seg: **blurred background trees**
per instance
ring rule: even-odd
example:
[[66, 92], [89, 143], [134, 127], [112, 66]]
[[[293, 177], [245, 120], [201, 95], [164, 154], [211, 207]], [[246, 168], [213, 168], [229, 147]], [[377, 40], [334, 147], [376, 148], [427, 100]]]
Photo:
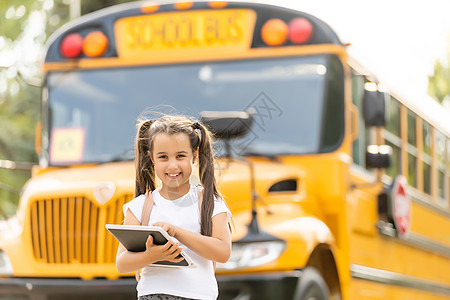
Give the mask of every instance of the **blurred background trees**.
[[[49, 36], [58, 28], [73, 18], [108, 6], [131, 1], [129, 0], [37, 0], [0, 0], [0, 132], [0, 219], [13, 214], [16, 209], [21, 189], [26, 181], [31, 176], [31, 171], [26, 166], [37, 163], [37, 157], [34, 150], [34, 137], [36, 124], [39, 120], [40, 87], [42, 80], [41, 63], [43, 59], [44, 45]], [[11, 162], [27, 162], [19, 168], [14, 168]]]
[[[37, 34], [29, 31], [31, 22], [37, 18], [39, 13], [43, 8], [43, 3], [38, 1], [30, 0], [15, 1], [11, 0], [2, 0], [0, 4], [0, 126], [0, 160], [36, 162], [37, 158], [34, 152], [34, 128], [38, 118], [39, 98], [39, 85], [37, 81], [31, 79], [36, 77], [39, 71], [36, 62], [36, 57], [25, 57], [24, 47], [31, 47], [30, 42], [40, 44], [44, 43], [45, 37], [41, 34]], [[3, 216], [11, 214], [15, 209], [21, 187], [31, 174], [26, 170], [12, 170], [4, 167], [11, 167], [11, 165], [3, 163], [3, 168], [0, 168], [0, 212]], [[22, 47], [21, 43], [25, 43]]]
[[446, 63], [440, 61], [436, 61], [434, 67], [434, 72], [432, 76], [428, 76], [429, 85], [428, 86], [428, 94], [434, 98], [442, 104], [443, 104], [444, 100], [450, 102], [450, 45], [447, 49], [447, 59]]

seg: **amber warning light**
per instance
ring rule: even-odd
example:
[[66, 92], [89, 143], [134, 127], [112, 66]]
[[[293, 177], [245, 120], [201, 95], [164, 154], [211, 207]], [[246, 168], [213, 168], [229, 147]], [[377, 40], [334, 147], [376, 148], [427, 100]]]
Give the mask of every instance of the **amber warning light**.
[[102, 55], [107, 50], [108, 46], [108, 40], [106, 36], [103, 32], [99, 31], [92, 31], [87, 35], [83, 38], [80, 34], [76, 33], [69, 34], [63, 39], [60, 47], [60, 51], [63, 56], [67, 58], [77, 58], [84, 54], [85, 55], [91, 57], [98, 57]]

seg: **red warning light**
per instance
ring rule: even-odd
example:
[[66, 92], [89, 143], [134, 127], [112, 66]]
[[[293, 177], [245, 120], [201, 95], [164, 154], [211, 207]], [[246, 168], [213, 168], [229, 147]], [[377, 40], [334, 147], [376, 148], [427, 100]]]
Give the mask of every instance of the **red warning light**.
[[299, 44], [305, 43], [309, 41], [312, 35], [313, 31], [313, 26], [307, 19], [303, 18], [299, 17], [301, 18], [296, 18], [292, 20], [289, 24], [288, 29], [288, 33], [289, 39], [292, 43]]
[[72, 34], [67, 35], [63, 40], [60, 47], [60, 51], [63, 56], [69, 58], [75, 58], [80, 56], [82, 51], [83, 42], [83, 38], [80, 34], [76, 33], [72, 33]]

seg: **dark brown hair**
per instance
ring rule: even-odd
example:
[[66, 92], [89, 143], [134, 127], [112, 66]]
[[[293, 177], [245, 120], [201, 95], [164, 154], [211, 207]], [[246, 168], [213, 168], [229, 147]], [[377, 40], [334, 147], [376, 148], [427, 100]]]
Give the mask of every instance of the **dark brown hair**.
[[153, 141], [156, 134], [163, 133], [170, 135], [181, 133], [187, 134], [189, 138], [191, 147], [194, 153], [198, 150], [199, 168], [199, 178], [204, 190], [201, 211], [201, 234], [211, 236], [212, 232], [212, 221], [211, 219], [214, 207], [214, 197], [221, 197], [219, 193], [214, 175], [214, 159], [211, 142], [212, 138], [211, 134], [206, 127], [199, 123], [191, 120], [184, 116], [172, 115], [165, 115], [155, 120], [142, 120], [138, 125], [136, 141], [136, 147], [135, 166], [136, 170], [135, 189], [135, 197], [144, 193], [155, 189], [155, 171], [151, 156], [153, 148]]

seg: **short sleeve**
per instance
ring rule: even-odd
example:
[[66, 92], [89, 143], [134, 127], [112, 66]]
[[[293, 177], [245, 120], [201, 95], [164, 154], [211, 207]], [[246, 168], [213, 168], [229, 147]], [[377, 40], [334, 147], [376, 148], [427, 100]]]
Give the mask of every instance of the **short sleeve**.
[[214, 201], [214, 208], [212, 216], [213, 217], [218, 214], [225, 212], [226, 212], [227, 216], [227, 221], [230, 221], [231, 217], [231, 213], [227, 206], [225, 202], [222, 198], [215, 198]]
[[142, 213], [143, 207], [145, 200], [145, 195], [141, 195], [133, 199], [129, 202], [124, 204], [123, 207], [123, 213], [125, 217], [126, 215], [127, 209], [130, 209], [131, 211], [134, 215], [139, 221], [140, 222], [142, 217]]

